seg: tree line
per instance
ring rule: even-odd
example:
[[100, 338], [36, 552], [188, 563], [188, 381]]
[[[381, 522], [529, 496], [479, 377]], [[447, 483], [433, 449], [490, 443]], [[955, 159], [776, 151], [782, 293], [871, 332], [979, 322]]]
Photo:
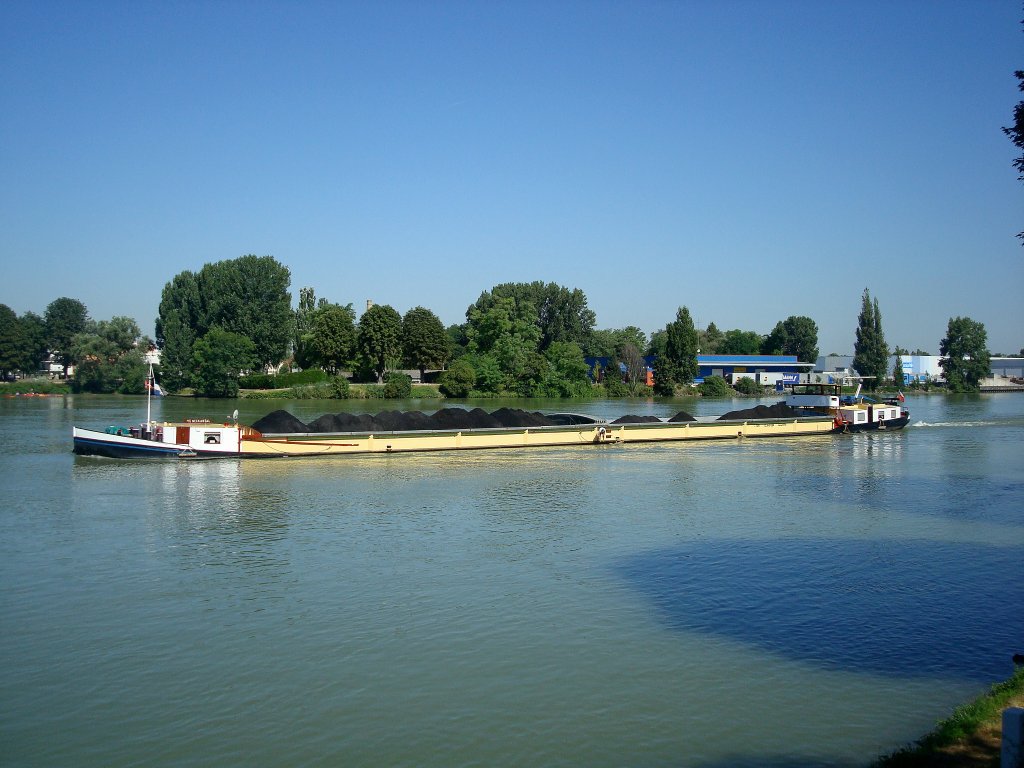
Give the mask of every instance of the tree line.
[[[768, 335], [738, 328], [721, 332], [713, 322], [698, 331], [686, 306], [679, 307], [673, 320], [647, 338], [639, 328], [599, 329], [584, 292], [552, 283], [503, 283], [483, 292], [466, 310], [466, 321], [446, 328], [435, 313], [420, 305], [402, 314], [388, 304], [372, 304], [358, 318], [352, 304], [339, 304], [317, 297], [313, 287], [300, 288], [297, 309], [291, 309], [290, 271], [272, 257], [249, 255], [177, 274], [162, 290], [154, 342], [143, 336], [134, 320], [124, 317], [93, 322], [81, 301], [65, 297], [52, 301], [42, 318], [28, 311], [22, 317], [0, 304], [0, 372], [35, 371], [49, 349], [66, 365], [75, 364], [73, 384], [77, 391], [143, 393], [147, 371], [143, 353], [153, 345], [161, 349], [160, 381], [173, 392], [188, 388], [207, 396], [235, 396], [242, 373], [275, 369], [283, 362], [290, 368], [321, 369], [333, 376], [350, 375], [357, 381], [384, 383], [399, 370], [437, 371], [441, 392], [449, 397], [512, 395], [536, 397], [583, 397], [600, 381], [609, 395], [647, 394], [648, 360], [653, 360], [654, 393], [668, 397], [688, 388], [697, 376], [697, 354], [752, 355], [791, 355], [804, 362], [818, 359], [818, 327], [809, 316], [792, 316], [778, 322]], [[952, 318], [940, 348], [944, 373], [950, 389], [972, 390], [990, 369], [984, 326], [966, 317]], [[902, 383], [902, 349], [896, 346], [897, 365], [886, 372], [889, 356], [878, 303], [865, 288], [857, 326], [853, 367], [876, 385]], [[585, 359], [601, 360], [590, 368]]]

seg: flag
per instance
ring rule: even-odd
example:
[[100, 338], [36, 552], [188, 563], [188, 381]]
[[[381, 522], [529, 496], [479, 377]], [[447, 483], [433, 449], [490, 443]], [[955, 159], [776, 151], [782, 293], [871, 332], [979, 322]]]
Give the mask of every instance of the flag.
[[899, 391], [897, 396], [897, 400], [902, 403], [903, 402], [905, 402], [905, 397], [901, 390]]
[[152, 395], [157, 396], [164, 396], [164, 392], [154, 378], [150, 379], [148, 377], [145, 381], [145, 386], [146, 390], [151, 392]]

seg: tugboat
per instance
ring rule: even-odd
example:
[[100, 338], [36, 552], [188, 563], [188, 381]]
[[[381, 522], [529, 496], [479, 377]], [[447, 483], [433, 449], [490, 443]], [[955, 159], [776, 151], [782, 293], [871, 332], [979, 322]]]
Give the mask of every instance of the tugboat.
[[[851, 378], [839, 383], [812, 383], [791, 385], [791, 392], [786, 396], [785, 404], [810, 414], [827, 414], [832, 416], [836, 431], [847, 432], [898, 430], [903, 428], [909, 423], [910, 413], [902, 405], [905, 399], [901, 391], [897, 396], [878, 401], [860, 394], [864, 377]], [[844, 395], [842, 391], [844, 383], [858, 381], [856, 392], [852, 395]]]

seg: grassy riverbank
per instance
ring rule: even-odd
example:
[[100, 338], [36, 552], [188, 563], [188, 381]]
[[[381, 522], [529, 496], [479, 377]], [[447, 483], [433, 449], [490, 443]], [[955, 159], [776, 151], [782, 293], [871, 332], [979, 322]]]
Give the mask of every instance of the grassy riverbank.
[[1024, 707], [1024, 666], [1019, 665], [1009, 679], [992, 687], [988, 692], [955, 710], [949, 718], [939, 722], [933, 731], [914, 744], [881, 758], [872, 764], [872, 768], [981, 768], [998, 767], [1000, 760], [1002, 710], [1011, 707]]

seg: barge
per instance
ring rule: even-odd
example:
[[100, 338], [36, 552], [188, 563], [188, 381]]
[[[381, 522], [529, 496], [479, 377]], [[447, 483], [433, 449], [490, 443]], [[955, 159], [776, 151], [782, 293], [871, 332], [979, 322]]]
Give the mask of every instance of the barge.
[[75, 454], [124, 458], [262, 458], [305, 457], [562, 446], [596, 446], [616, 444], [723, 439], [770, 438], [822, 435], [837, 431], [834, 419], [829, 415], [810, 414], [786, 418], [672, 422], [659, 420], [636, 423], [611, 423], [596, 419], [547, 426], [346, 432], [266, 433], [234, 421], [223, 423], [200, 420], [180, 422], [150, 422], [131, 428], [108, 427], [105, 432], [73, 427], [74, 450]]

